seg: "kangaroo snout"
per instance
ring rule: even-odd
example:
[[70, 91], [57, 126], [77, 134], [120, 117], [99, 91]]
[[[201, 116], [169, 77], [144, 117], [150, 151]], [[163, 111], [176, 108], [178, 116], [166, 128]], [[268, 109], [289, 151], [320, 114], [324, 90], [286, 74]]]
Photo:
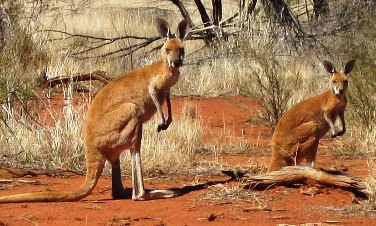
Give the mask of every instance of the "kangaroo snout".
[[168, 66], [171, 67], [176, 68], [174, 67], [179, 67], [183, 65], [183, 61], [184, 60], [180, 59], [175, 60], [167, 59]]
[[175, 67], [179, 67], [183, 65], [183, 60], [181, 59], [179, 59], [174, 62]]
[[344, 88], [340, 87], [335, 87], [337, 86], [333, 87], [333, 90], [336, 95], [340, 95], [344, 93]]

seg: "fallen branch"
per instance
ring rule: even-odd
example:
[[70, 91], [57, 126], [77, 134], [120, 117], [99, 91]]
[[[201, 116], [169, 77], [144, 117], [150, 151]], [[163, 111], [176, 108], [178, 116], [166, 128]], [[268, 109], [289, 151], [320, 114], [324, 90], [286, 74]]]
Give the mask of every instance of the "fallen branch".
[[99, 81], [105, 84], [109, 83], [112, 79], [108, 78], [107, 73], [103, 71], [95, 71], [93, 72], [82, 74], [78, 74], [71, 76], [58, 77], [49, 79], [48, 80], [45, 76], [44, 78], [40, 85], [41, 88], [52, 88], [58, 85], [67, 84], [72, 82], [77, 83], [75, 82], [88, 81], [95, 81], [93, 80]]
[[7, 184], [14, 183], [29, 184], [34, 184], [39, 183], [38, 181], [34, 180], [24, 180], [20, 179], [18, 180], [4, 179], [0, 179], [0, 184]]
[[37, 172], [30, 170], [25, 170], [20, 172], [9, 169], [6, 169], [8, 172], [16, 177], [20, 178], [21, 177], [31, 176], [32, 177], [36, 177], [40, 175], [45, 175], [50, 177], [54, 177], [57, 175], [65, 174], [67, 173], [71, 173], [82, 176], [84, 173], [79, 171], [67, 170], [63, 170], [65, 169], [59, 170], [47, 171]]
[[366, 188], [365, 182], [361, 181], [360, 179], [340, 171], [329, 171], [322, 169], [313, 168], [305, 166], [289, 166], [281, 169], [281, 170], [263, 174], [257, 175], [248, 175], [244, 173], [233, 171], [221, 171], [225, 174], [231, 177], [235, 180], [240, 180], [246, 183], [248, 188], [249, 187], [256, 189], [262, 189], [274, 186], [281, 185], [292, 185], [305, 182], [307, 179], [313, 180], [321, 184], [328, 186], [337, 187], [343, 189], [348, 190], [361, 197], [367, 199], [369, 194], [367, 193]]

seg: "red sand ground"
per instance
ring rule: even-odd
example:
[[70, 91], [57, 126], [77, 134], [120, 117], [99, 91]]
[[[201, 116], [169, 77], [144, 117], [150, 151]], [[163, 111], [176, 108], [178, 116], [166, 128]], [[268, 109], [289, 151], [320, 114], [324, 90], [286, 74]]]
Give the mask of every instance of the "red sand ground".
[[[71, 203], [50, 203], [4, 204], [0, 205], [0, 225], [161, 225], [278, 225], [282, 224], [307, 225], [376, 225], [376, 219], [363, 216], [358, 211], [352, 211], [353, 214], [348, 216], [342, 212], [333, 210], [345, 207], [356, 208], [359, 204], [354, 203], [352, 193], [335, 188], [327, 188], [311, 182], [296, 188], [277, 187], [262, 191], [254, 191], [239, 189], [239, 193], [243, 198], [237, 199], [222, 195], [226, 190], [239, 188], [238, 182], [223, 183], [210, 186], [202, 186], [209, 182], [224, 182], [228, 177], [189, 176], [173, 175], [167, 178], [146, 178], [145, 185], [147, 189], [157, 189], [182, 188], [188, 185], [193, 186], [191, 191], [181, 196], [172, 199], [145, 201], [119, 200], [111, 200], [111, 178], [103, 175], [92, 195], [82, 201]], [[203, 123], [207, 132], [203, 139], [209, 140], [225, 141], [226, 139], [241, 140], [253, 145], [257, 143], [252, 153], [243, 153], [231, 156], [227, 155], [221, 156], [221, 161], [230, 165], [239, 166], [257, 162], [266, 166], [270, 157], [269, 143], [271, 138], [271, 133], [270, 129], [260, 124], [248, 123], [250, 119], [254, 118], [260, 108], [255, 101], [244, 97], [199, 98], [188, 97], [186, 98], [173, 98], [173, 106], [175, 115], [181, 113], [181, 109], [188, 100], [193, 115], [197, 111], [197, 116]], [[0, 179], [12, 179], [10, 183], [0, 183], [0, 196], [31, 191], [40, 191], [48, 189], [57, 190], [72, 190], [80, 185], [84, 181], [84, 176], [71, 173], [49, 173], [42, 170], [31, 170], [40, 174], [33, 176], [18, 177], [9, 171], [23, 172], [27, 169], [0, 169]], [[327, 147], [332, 141], [328, 139], [323, 141], [318, 152], [317, 167], [347, 169], [350, 174], [365, 178], [368, 173], [366, 160], [354, 158], [342, 158], [334, 157]], [[305, 194], [312, 188], [318, 188], [316, 194], [310, 195]], [[130, 178], [124, 178], [124, 185], [130, 187]], [[231, 135], [224, 137], [224, 131]]]

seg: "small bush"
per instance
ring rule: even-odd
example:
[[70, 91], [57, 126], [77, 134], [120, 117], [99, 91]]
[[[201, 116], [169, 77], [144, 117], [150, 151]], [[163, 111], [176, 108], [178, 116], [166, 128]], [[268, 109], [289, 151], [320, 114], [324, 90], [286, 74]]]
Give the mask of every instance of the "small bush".
[[255, 53], [253, 58], [257, 66], [254, 72], [249, 75], [249, 83], [241, 85], [241, 89], [244, 94], [256, 98], [263, 107], [262, 113], [261, 117], [266, 120], [269, 125], [274, 129], [281, 115], [287, 110], [289, 101], [291, 100], [293, 93], [299, 82], [299, 76], [292, 78], [287, 75], [286, 70], [279, 62], [274, 55], [272, 49], [267, 48], [264, 52]]

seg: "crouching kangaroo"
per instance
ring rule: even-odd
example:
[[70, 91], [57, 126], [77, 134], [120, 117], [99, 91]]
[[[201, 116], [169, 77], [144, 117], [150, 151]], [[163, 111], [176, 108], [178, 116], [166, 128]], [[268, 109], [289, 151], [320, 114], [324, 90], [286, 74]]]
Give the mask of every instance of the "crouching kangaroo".
[[[275, 129], [272, 139], [272, 155], [270, 164], [268, 168], [268, 172], [277, 170], [285, 166], [298, 165], [304, 160], [314, 168], [316, 155], [320, 139], [330, 130], [332, 138], [343, 135], [346, 131], [346, 127], [344, 115], [347, 103], [346, 90], [348, 85], [347, 76], [352, 70], [356, 60], [352, 60], [346, 63], [343, 71], [337, 71], [331, 62], [324, 61], [323, 64], [327, 72], [331, 74], [329, 81], [330, 89], [322, 94], [312, 97], [294, 106], [282, 115]], [[334, 123], [338, 115], [342, 125], [342, 130], [336, 133]]]
[[[54, 191], [49, 191], [19, 194], [0, 197], [0, 203], [23, 202], [45, 202], [68, 201], [77, 201], [87, 197], [92, 191], [100, 178], [106, 159], [112, 164], [112, 195], [114, 199], [128, 198], [132, 197], [133, 200], [144, 200], [160, 198], [169, 198], [177, 195], [171, 190], [160, 190], [148, 191], [144, 190], [140, 153], [142, 130], [143, 123], [147, 121], [157, 112], [159, 120], [157, 131], [166, 130], [172, 121], [170, 97], [170, 89], [178, 80], [180, 74], [179, 69], [183, 64], [184, 52], [183, 40], [189, 32], [189, 24], [186, 19], [179, 23], [177, 32], [174, 36], [170, 31], [168, 23], [162, 19], [156, 19], [157, 28], [161, 36], [166, 38], [165, 42], [161, 49], [162, 59], [150, 65], [130, 72], [103, 87], [96, 95], [88, 111], [84, 127], [84, 141], [86, 161], [86, 178], [81, 187], [72, 192]], [[120, 154], [127, 149], [131, 151], [132, 184], [132, 195], [124, 189], [121, 179]], [[165, 119], [161, 106], [166, 99], [169, 116]]]

